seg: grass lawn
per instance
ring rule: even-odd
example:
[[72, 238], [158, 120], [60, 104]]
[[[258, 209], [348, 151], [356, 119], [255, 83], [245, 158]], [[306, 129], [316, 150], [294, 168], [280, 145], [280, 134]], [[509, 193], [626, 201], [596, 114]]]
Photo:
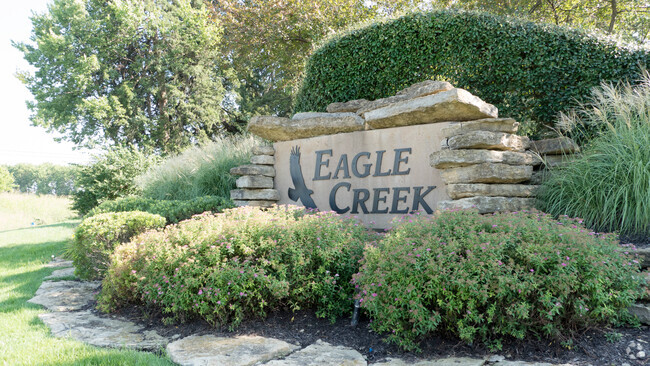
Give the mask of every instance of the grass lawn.
[[[0, 365], [172, 365], [168, 358], [146, 353], [126, 350], [104, 349], [85, 345], [80, 342], [50, 337], [49, 330], [38, 318], [38, 314], [46, 312], [41, 306], [26, 303], [28, 299], [32, 298], [45, 276], [49, 275], [55, 269], [45, 267], [53, 255], [61, 255], [79, 220], [69, 220], [74, 215], [68, 210], [69, 203], [68, 199], [11, 194], [1, 194], [0, 202]], [[39, 207], [44, 207], [48, 224], [32, 226], [30, 221], [26, 227], [19, 228], [7, 218], [14, 216], [19, 220], [30, 217], [39, 217], [38, 211]], [[62, 219], [67, 221], [56, 222]]]

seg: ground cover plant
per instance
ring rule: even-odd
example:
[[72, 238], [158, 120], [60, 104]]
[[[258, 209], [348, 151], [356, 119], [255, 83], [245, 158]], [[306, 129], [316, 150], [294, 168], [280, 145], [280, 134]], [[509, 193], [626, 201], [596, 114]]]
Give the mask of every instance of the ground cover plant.
[[199, 197], [187, 200], [160, 200], [133, 196], [104, 202], [89, 212], [85, 217], [90, 217], [98, 214], [110, 212], [142, 211], [166, 217], [167, 223], [175, 223], [190, 218], [194, 215], [203, 213], [209, 211], [215, 213], [221, 212], [225, 209], [234, 208], [234, 203], [229, 199], [213, 196], [207, 196]]
[[537, 128], [554, 120], [558, 112], [568, 110], [577, 101], [585, 101], [589, 96], [590, 89], [602, 81], [632, 79], [639, 76], [639, 65], [647, 65], [650, 56], [645, 49], [634, 50], [617, 45], [611, 41], [578, 31], [546, 24], [538, 24], [522, 20], [459, 10], [438, 10], [425, 13], [414, 13], [391, 21], [375, 23], [334, 38], [315, 51], [308, 61], [303, 82], [296, 101], [296, 111], [324, 111], [329, 103], [363, 98], [371, 100], [389, 96], [404, 88], [427, 79], [446, 80], [497, 106], [501, 115], [514, 118], [522, 122], [533, 120]]
[[388, 339], [407, 349], [417, 349], [419, 341], [435, 332], [452, 334], [469, 343], [480, 342], [498, 350], [504, 337], [522, 338], [533, 336], [544, 336], [567, 340], [574, 329], [597, 324], [616, 324], [630, 319], [626, 309], [641, 293], [638, 261], [630, 251], [622, 251], [613, 235], [599, 235], [585, 228], [580, 219], [561, 218], [555, 221], [550, 215], [537, 212], [508, 213], [483, 216], [474, 211], [447, 211], [433, 217], [415, 216], [404, 218], [377, 246], [367, 248], [360, 271], [353, 279], [360, 292], [357, 297], [373, 320], [372, 329], [387, 334]]
[[129, 303], [143, 303], [160, 312], [170, 321], [201, 317], [211, 324], [235, 327], [245, 318], [264, 317], [268, 311], [283, 308], [294, 310], [312, 308], [318, 316], [333, 320], [352, 311], [353, 286], [349, 282], [356, 271], [365, 245], [374, 239], [375, 235], [354, 219], [340, 217], [333, 213], [307, 213], [302, 208], [282, 206], [263, 211], [258, 208], [246, 207], [228, 210], [221, 214], [213, 215], [207, 214], [169, 226], [163, 231], [146, 233], [116, 248], [111, 260], [111, 265], [104, 280], [99, 302], [102, 310], [111, 310]]
[[584, 218], [586, 224], [598, 231], [618, 232], [625, 236], [641, 238], [650, 236], [650, 150], [650, 76], [646, 73], [638, 86], [626, 84], [618, 86], [605, 84], [600, 88], [593, 91], [591, 102], [564, 116], [558, 126], [573, 137], [583, 142], [582, 153], [564, 165], [553, 169], [538, 193], [538, 208], [555, 215], [566, 215]]
[[230, 190], [235, 189], [235, 179], [229, 172], [231, 168], [249, 163], [253, 147], [261, 142], [252, 135], [235, 135], [217, 139], [201, 145], [191, 147], [176, 155], [168, 157], [137, 177], [136, 181], [142, 197], [163, 200], [187, 200], [205, 196], [230, 197]]
[[167, 222], [163, 216], [137, 211], [129, 212], [112, 212], [100, 214], [84, 219], [75, 231], [72, 242], [65, 255], [73, 261], [76, 275], [83, 279], [102, 279], [109, 264], [110, 257], [115, 247], [121, 243], [129, 241], [133, 237], [146, 231], [163, 228]]
[[[55, 269], [46, 267], [53, 255], [61, 255], [78, 221], [63, 221], [75, 214], [69, 209], [70, 201], [62, 197], [40, 196], [20, 194], [9, 195], [3, 194], [0, 198], [0, 217], [8, 217], [13, 214], [18, 218], [41, 216], [39, 209], [46, 208], [51, 214], [51, 220], [44, 225], [31, 226], [29, 222], [22, 222], [22, 226], [10, 221], [0, 221], [0, 365], [173, 365], [168, 359], [148, 353], [114, 349], [103, 349], [86, 345], [77, 341], [52, 337], [47, 327], [38, 319], [38, 315], [47, 311], [40, 306], [28, 303], [28, 299], [32, 298], [45, 277], [51, 274]], [[10, 205], [4, 201], [15, 199]]]

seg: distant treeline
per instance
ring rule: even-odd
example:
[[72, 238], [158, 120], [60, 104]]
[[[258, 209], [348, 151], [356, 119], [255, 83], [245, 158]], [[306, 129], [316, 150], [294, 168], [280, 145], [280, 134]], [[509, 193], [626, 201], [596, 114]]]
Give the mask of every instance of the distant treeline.
[[75, 190], [74, 184], [76, 175], [79, 169], [77, 166], [63, 166], [46, 163], [38, 165], [28, 164], [19, 164], [6, 167], [13, 176], [17, 191], [27, 193], [65, 195], [71, 195]]

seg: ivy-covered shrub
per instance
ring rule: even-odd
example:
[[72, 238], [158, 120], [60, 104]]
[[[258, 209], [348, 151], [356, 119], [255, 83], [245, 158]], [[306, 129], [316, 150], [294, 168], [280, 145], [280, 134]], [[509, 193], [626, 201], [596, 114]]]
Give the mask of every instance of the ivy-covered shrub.
[[433, 217], [410, 216], [398, 224], [377, 246], [366, 249], [360, 272], [354, 278], [361, 304], [373, 319], [372, 326], [375, 331], [387, 333], [388, 339], [407, 349], [417, 349], [418, 341], [434, 332], [449, 332], [467, 342], [480, 341], [497, 350], [503, 337], [523, 338], [529, 335], [541, 335], [560, 338], [569, 336], [572, 329], [597, 323], [617, 323], [629, 318], [626, 308], [641, 292], [638, 261], [631, 249], [623, 251], [612, 234], [599, 235], [584, 228], [580, 219], [561, 218], [555, 221], [550, 215], [536, 212], [507, 213], [483, 216], [474, 211], [445, 211]]
[[147, 212], [165, 217], [168, 223], [175, 223], [190, 218], [194, 215], [203, 213], [209, 211], [216, 213], [220, 212], [228, 208], [233, 208], [234, 204], [231, 200], [220, 197], [210, 196], [200, 197], [188, 200], [158, 200], [133, 196], [110, 201], [105, 201], [88, 213], [85, 217], [90, 217], [101, 213], [110, 212], [141, 211]]
[[131, 147], [113, 147], [101, 155], [94, 156], [92, 163], [79, 169], [75, 179], [75, 186], [77, 190], [73, 193], [73, 209], [84, 215], [103, 201], [116, 199], [138, 193], [138, 189], [134, 181], [135, 177], [142, 173], [158, 160], [157, 155], [147, 154]]
[[180, 320], [198, 315], [214, 325], [227, 325], [234, 329], [243, 319], [250, 317], [264, 317], [269, 310], [280, 308], [298, 309], [313, 308], [318, 316], [334, 319], [353, 310], [353, 287], [350, 282], [353, 274], [357, 272], [365, 244], [376, 236], [356, 220], [342, 218], [333, 213], [307, 213], [302, 208], [282, 206], [264, 211], [256, 208], [246, 207], [228, 210], [221, 214], [197, 216], [159, 232], [150, 232], [116, 248], [100, 296], [100, 309], [107, 311], [130, 302], [140, 302], [160, 311], [172, 320]]
[[133, 237], [148, 230], [163, 228], [166, 220], [161, 216], [143, 212], [133, 211], [135, 212], [106, 213], [100, 214], [83, 220], [81, 224], [76, 228], [73, 240], [67, 251], [67, 256], [73, 260], [76, 275], [83, 279], [102, 279], [109, 264], [110, 257], [115, 247], [121, 243], [129, 241]]
[[584, 101], [592, 88], [604, 80], [635, 79], [639, 73], [639, 65], [646, 66], [650, 57], [647, 51], [627, 49], [607, 40], [575, 30], [486, 14], [459, 10], [438, 10], [430, 12], [410, 14], [392, 21], [375, 23], [332, 39], [317, 50], [308, 61], [302, 86], [297, 97], [295, 111], [324, 111], [328, 104], [362, 98], [371, 100], [391, 95], [412, 84], [428, 79], [447, 80], [457, 87], [465, 89], [498, 107], [501, 115], [515, 118], [523, 122], [530, 120], [551, 125], [558, 112], [567, 110], [577, 101]]

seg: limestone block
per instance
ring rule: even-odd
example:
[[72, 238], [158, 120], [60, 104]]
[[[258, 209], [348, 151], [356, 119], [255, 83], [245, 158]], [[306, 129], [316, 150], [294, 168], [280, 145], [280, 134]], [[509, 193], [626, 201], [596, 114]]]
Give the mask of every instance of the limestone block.
[[41, 305], [52, 311], [58, 312], [82, 310], [93, 302], [95, 294], [99, 289], [101, 283], [97, 281], [88, 282], [86, 281], [44, 281], [41, 285], [32, 299], [28, 300], [28, 302]]
[[52, 274], [44, 278], [44, 280], [58, 279], [60, 278], [75, 277], [74, 273], [75, 269], [74, 267], [69, 267], [71, 268], [66, 268], [53, 271]]
[[248, 131], [258, 136], [271, 141], [286, 141], [296, 139], [347, 132], [359, 131], [364, 129], [364, 120], [354, 113], [302, 113], [297, 115], [292, 119], [278, 117], [264, 116], [253, 117], [248, 125]]
[[168, 344], [167, 351], [172, 361], [183, 366], [215, 365], [228, 366], [249, 366], [261, 364], [274, 359], [284, 357], [300, 347], [277, 339], [254, 336], [239, 336], [234, 338], [218, 337], [211, 335], [198, 336], [194, 335]]
[[530, 149], [542, 155], [551, 155], [570, 154], [579, 151], [579, 148], [575, 142], [571, 139], [567, 137], [561, 137], [557, 138], [534, 141], [532, 140]]
[[279, 194], [277, 190], [273, 189], [237, 189], [235, 190], [231, 190], [231, 199], [236, 200], [256, 200], [271, 201], [275, 201], [279, 200]]
[[98, 316], [87, 310], [69, 312], [67, 311], [39, 314], [39, 318], [50, 328], [53, 336], [59, 338], [71, 338], [94, 346], [103, 347], [120, 348], [124, 347], [141, 350], [158, 351], [168, 343], [167, 339], [159, 335], [155, 330], [145, 330], [142, 326], [123, 320]]
[[441, 178], [446, 184], [465, 183], [518, 183], [529, 180], [532, 174], [532, 166], [516, 166], [499, 163], [485, 163], [462, 167], [441, 170]]
[[479, 98], [462, 89], [453, 89], [426, 96], [396, 102], [364, 113], [367, 125], [374, 129], [449, 121], [464, 121], [498, 117], [498, 111], [496, 107], [483, 101]]
[[477, 359], [461, 357], [451, 357], [447, 358], [444, 358], [432, 360], [426, 360], [418, 361], [414, 363], [406, 362], [400, 359], [395, 359], [389, 358], [382, 362], [376, 364], [374, 365], [381, 366], [482, 366], [485, 364], [485, 360], [481, 359]]
[[395, 95], [400, 96], [405, 96], [410, 99], [434, 94], [441, 92], [450, 90], [454, 89], [453, 85], [445, 81], [425, 80], [425, 81], [418, 83], [412, 85], [400, 91]]
[[453, 199], [458, 199], [479, 196], [521, 197], [534, 197], [535, 193], [539, 186], [534, 185], [512, 184], [450, 184], [446, 186], [446, 190], [449, 197]]
[[485, 149], [498, 150], [519, 151], [523, 151], [529, 147], [529, 138], [524, 136], [519, 136], [512, 134], [499, 132], [481, 131], [474, 131], [463, 134], [454, 136], [448, 139], [448, 144], [451, 149]]
[[535, 199], [531, 198], [509, 197], [486, 197], [480, 196], [448, 201], [440, 201], [438, 204], [438, 210], [453, 209], [476, 209], [481, 213], [505, 212], [510, 211], [518, 211], [534, 208]]
[[527, 183], [533, 185], [541, 185], [544, 181], [546, 177], [547, 172], [542, 170], [540, 171], [534, 171], [530, 179]]
[[638, 304], [631, 305], [628, 309], [630, 313], [637, 317], [642, 324], [650, 325], [650, 304], [644, 303], [636, 303]]
[[271, 146], [261, 145], [257, 145], [252, 148], [252, 153], [255, 155], [268, 155], [273, 156], [275, 153], [275, 149]]
[[233, 200], [234, 204], [238, 207], [248, 206], [253, 207], [270, 208], [276, 204], [278, 203], [276, 201], [254, 200]]
[[545, 155], [542, 159], [543, 163], [546, 168], [552, 168], [559, 167], [565, 164], [573, 159], [573, 155]]
[[476, 149], [474, 150], [443, 150], [434, 152], [430, 156], [430, 163], [432, 167], [439, 169], [443, 169], [466, 166], [485, 163], [501, 163], [511, 165], [534, 165], [538, 158], [537, 156], [531, 153], [527, 153], [506, 151], [480, 150]]
[[256, 155], [252, 156], [250, 161], [252, 164], [261, 165], [273, 165], [275, 164], [275, 160], [274, 156], [266, 155]]
[[360, 353], [353, 349], [340, 346], [333, 346], [325, 342], [318, 340], [313, 344], [305, 348], [290, 355], [282, 360], [274, 360], [265, 364], [265, 366], [366, 366], [367, 362]]
[[250, 175], [261, 175], [269, 177], [275, 177], [275, 168], [271, 166], [263, 165], [244, 165], [230, 169], [230, 174], [243, 176]]
[[242, 176], [236, 180], [236, 184], [237, 188], [273, 188], [274, 184], [273, 178], [265, 176]]
[[446, 138], [474, 131], [484, 131], [508, 133], [516, 133], [520, 124], [511, 118], [486, 118], [488, 119], [475, 120], [477, 121], [459, 122], [442, 130], [442, 135]]
[[326, 109], [328, 113], [341, 113], [350, 112], [355, 113], [362, 108], [363, 108], [370, 102], [365, 99], [356, 99], [358, 100], [353, 100], [346, 102], [337, 102], [329, 104]]

